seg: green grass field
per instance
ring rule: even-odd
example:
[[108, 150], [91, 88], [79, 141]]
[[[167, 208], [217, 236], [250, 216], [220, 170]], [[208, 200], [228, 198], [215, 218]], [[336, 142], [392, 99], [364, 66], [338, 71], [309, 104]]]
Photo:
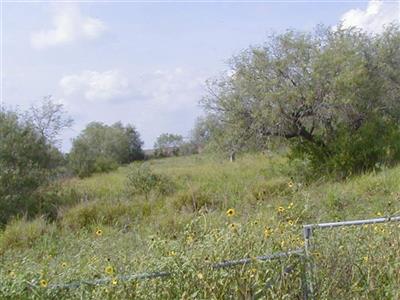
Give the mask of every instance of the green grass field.
[[[266, 262], [254, 261], [249, 265], [215, 270], [210, 267], [214, 262], [255, 256], [304, 247], [301, 224], [400, 215], [400, 167], [354, 177], [340, 182], [322, 179], [309, 183], [302, 181], [302, 166], [291, 166], [283, 156], [273, 155], [249, 154], [238, 158], [234, 164], [215, 157], [199, 156], [171, 158], [148, 161], [152, 170], [166, 179], [167, 189], [150, 191], [144, 195], [132, 195], [127, 188], [128, 167], [123, 167], [112, 173], [96, 175], [85, 180], [73, 179], [62, 183], [63, 190], [74, 196], [71, 204], [60, 208], [58, 219], [50, 223], [41, 218], [30, 221], [18, 220], [11, 222], [0, 234], [0, 299], [134, 299], [302, 299], [302, 285], [304, 277], [304, 260], [297, 256]], [[312, 252], [314, 264], [316, 299], [400, 299], [400, 224], [385, 224], [316, 231]], [[124, 276], [148, 271], [166, 271], [174, 273], [172, 277], [144, 280], [123, 280]], [[84, 284], [71, 288], [57, 288], [58, 284], [106, 279], [105, 284], [97, 285]]]

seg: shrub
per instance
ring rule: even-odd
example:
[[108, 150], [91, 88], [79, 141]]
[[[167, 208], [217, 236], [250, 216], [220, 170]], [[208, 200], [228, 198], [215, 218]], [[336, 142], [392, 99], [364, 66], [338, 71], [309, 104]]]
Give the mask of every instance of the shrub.
[[93, 224], [118, 225], [128, 225], [134, 217], [138, 214], [131, 203], [120, 201], [111, 202], [109, 201], [94, 201], [92, 202], [85, 202], [75, 206], [61, 213], [62, 215], [62, 225], [68, 228], [76, 230], [83, 228], [90, 228]]
[[154, 173], [150, 168], [148, 163], [143, 163], [139, 164], [131, 164], [127, 177], [126, 184], [126, 190], [129, 195], [144, 195], [147, 200], [151, 193], [155, 193], [159, 195], [166, 195], [173, 191], [174, 185], [172, 181], [164, 175]]
[[199, 187], [195, 187], [179, 193], [175, 196], [173, 200], [173, 204], [176, 209], [183, 210], [190, 212], [196, 212], [203, 209], [208, 209], [214, 207], [215, 204], [210, 193], [203, 189]]
[[12, 112], [7, 112], [0, 109], [0, 225], [6, 223], [10, 217], [18, 215], [24, 215], [33, 216], [37, 210], [37, 203], [34, 192], [40, 187], [46, 185], [49, 179], [52, 160], [50, 153], [51, 147], [46, 143], [45, 139], [35, 132], [35, 130], [28, 124], [21, 122], [18, 115]]
[[131, 162], [137, 160], [143, 159], [144, 155], [141, 148], [143, 143], [140, 139], [140, 135], [132, 125], [123, 126], [120, 121], [110, 126], [97, 122], [93, 122], [88, 125], [78, 137], [74, 139], [69, 159], [71, 169], [80, 177], [86, 177], [96, 172], [106, 172], [116, 169], [118, 165]]
[[293, 150], [290, 155], [291, 159], [301, 158], [309, 161], [309, 165], [315, 177], [325, 173], [343, 178], [356, 173], [360, 173], [374, 169], [378, 169], [384, 164], [391, 164], [400, 160], [400, 132], [397, 124], [389, 120], [376, 118], [364, 124], [356, 131], [351, 131], [344, 127], [338, 129], [335, 138], [326, 143], [326, 148], [323, 152], [320, 147], [315, 147], [315, 144], [307, 143], [298, 143], [294, 144]]
[[45, 234], [54, 232], [57, 228], [55, 226], [47, 223], [43, 217], [40, 217], [34, 220], [29, 221], [24, 218], [19, 220], [15, 219], [8, 224], [3, 232], [0, 237], [0, 253], [4, 253], [6, 249], [31, 247], [33, 244]]
[[286, 196], [292, 193], [294, 189], [294, 183], [283, 178], [278, 178], [267, 181], [259, 182], [254, 184], [251, 190], [253, 197], [257, 200], [267, 200], [272, 197], [281, 196]]

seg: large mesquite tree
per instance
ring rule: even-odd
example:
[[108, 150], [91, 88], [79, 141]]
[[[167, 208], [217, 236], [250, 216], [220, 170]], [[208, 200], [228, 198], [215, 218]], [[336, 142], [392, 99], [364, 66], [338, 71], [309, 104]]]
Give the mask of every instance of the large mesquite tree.
[[[305, 32], [288, 31], [283, 34], [271, 36], [265, 45], [247, 49], [231, 60], [232, 73], [209, 84], [209, 93], [202, 101], [207, 112], [216, 117], [222, 122], [227, 139], [226, 144], [239, 149], [252, 146], [258, 148], [262, 147], [270, 137], [282, 137], [291, 141], [293, 153], [310, 159], [316, 167], [347, 170], [364, 169], [373, 165], [389, 152], [392, 157], [398, 155], [398, 149], [394, 142], [400, 115], [400, 32], [398, 26], [391, 25], [380, 35], [371, 35], [356, 29], [334, 29], [319, 27], [312, 32]], [[362, 157], [355, 160], [351, 157], [358, 153]], [[376, 143], [371, 142], [371, 137], [376, 137]], [[362, 136], [368, 136], [370, 144]]]

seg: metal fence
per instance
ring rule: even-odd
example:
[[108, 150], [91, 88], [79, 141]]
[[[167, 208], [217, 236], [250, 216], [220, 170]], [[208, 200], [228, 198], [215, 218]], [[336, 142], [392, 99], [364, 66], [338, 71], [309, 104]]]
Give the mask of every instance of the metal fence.
[[[385, 217], [372, 219], [348, 221], [310, 224], [303, 225], [304, 248], [301, 248], [284, 252], [279, 252], [267, 255], [260, 256], [253, 258], [245, 258], [237, 260], [229, 260], [216, 263], [211, 265], [211, 269], [218, 269], [251, 264], [254, 260], [263, 261], [268, 261], [295, 255], [302, 257], [305, 261], [305, 279], [303, 285], [303, 295], [305, 300], [310, 299], [314, 299], [315, 295], [313, 277], [313, 272], [314, 266], [310, 254], [313, 246], [312, 243], [312, 239], [314, 230], [347, 226], [357, 226], [371, 224], [394, 222], [400, 221], [400, 216], [394, 217]], [[49, 288], [61, 289], [76, 288], [85, 285], [98, 285], [110, 283], [111, 278], [104, 278], [102, 279], [77, 281], [65, 284], [60, 284], [49, 286]], [[124, 281], [141, 280], [173, 276], [173, 272], [150, 272], [146, 273], [142, 273], [117, 277], [118, 280]]]
[[321, 229], [334, 228], [348, 226], [356, 226], [372, 224], [393, 222], [400, 221], [400, 215], [395, 217], [386, 217], [371, 219], [349, 221], [335, 222], [325, 223], [311, 224], [303, 225], [304, 247], [304, 252], [306, 260], [306, 274], [304, 298], [307, 299], [312, 299], [315, 297], [314, 288], [313, 275], [314, 265], [310, 257], [310, 253], [313, 247], [312, 243], [313, 231], [317, 229]]

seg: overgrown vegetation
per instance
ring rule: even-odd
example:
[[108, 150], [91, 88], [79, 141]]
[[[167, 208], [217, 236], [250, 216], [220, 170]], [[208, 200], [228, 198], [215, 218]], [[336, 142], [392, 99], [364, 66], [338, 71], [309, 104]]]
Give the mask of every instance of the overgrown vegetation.
[[47, 185], [55, 166], [57, 166], [59, 157], [53, 154], [59, 154], [46, 141], [44, 137], [39, 135], [30, 125], [23, 120], [15, 113], [8, 111], [0, 110], [0, 225], [5, 223], [14, 216], [19, 215], [35, 216], [39, 213], [47, 213], [42, 208], [39, 200], [40, 196], [37, 192], [39, 188]]
[[[145, 298], [161, 297], [166, 298], [191, 297], [195, 298], [256, 297], [297, 299], [302, 297], [303, 261], [297, 256], [270, 262], [254, 262], [247, 266], [216, 270], [210, 266], [219, 261], [249, 257], [303, 247], [301, 224], [394, 215], [400, 212], [400, 168], [388, 169], [339, 182], [302, 182], [300, 173], [293, 179], [293, 171], [283, 156], [266, 157], [260, 154], [239, 156], [234, 164], [205, 156], [175, 157], [151, 161], [146, 167], [148, 173], [162, 176], [174, 184], [175, 189], [167, 194], [149, 192], [147, 196], [141, 192], [130, 195], [126, 194], [127, 177], [142, 167], [138, 164], [106, 174], [97, 174], [84, 180], [74, 179], [64, 185], [64, 189], [74, 189], [81, 199], [80, 203], [59, 212], [57, 221], [53, 223], [40, 219], [32, 221], [21, 220], [10, 223], [0, 235], [1, 268], [0, 273], [0, 298], [40, 298], [49, 297], [98, 299]], [[400, 280], [397, 270], [400, 255], [397, 244], [400, 239], [398, 224], [392, 224], [315, 232], [313, 255], [316, 264], [315, 279], [317, 296], [322, 299], [384, 298], [397, 299]], [[173, 271], [174, 277], [148, 280], [123, 281], [123, 276], [147, 271]], [[96, 286], [83, 284], [80, 288], [64, 289], [53, 288], [58, 284], [107, 278], [107, 283]]]
[[[187, 143], [180, 135], [162, 134], [155, 144], [155, 156], [168, 158], [138, 162], [144, 158], [140, 136], [133, 125], [90, 123], [73, 142], [72, 150], [66, 157], [57, 149], [59, 133], [73, 123], [60, 104], [56, 104], [48, 97], [30, 113], [23, 114], [0, 110], [0, 274], [0, 299], [41, 299], [45, 298], [80, 299], [162, 298], [199, 299], [243, 298], [300, 299], [304, 290], [305, 260], [299, 255], [268, 262], [259, 262], [254, 256], [303, 248], [301, 224], [400, 214], [400, 168], [396, 166], [400, 158], [400, 89], [400, 29], [392, 24], [382, 34], [372, 35], [353, 29], [334, 29], [320, 27], [309, 33], [291, 31], [270, 37], [265, 46], [249, 48], [232, 60], [232, 73], [209, 84], [210, 90], [203, 102], [207, 114], [197, 122]], [[315, 266], [316, 297], [323, 299], [399, 299], [400, 225], [388, 224], [325, 231], [315, 234], [311, 256]], [[244, 258], [253, 258], [251, 264], [230, 269], [215, 269], [212, 264], [228, 259]], [[172, 272], [172, 277], [147, 280], [129, 279], [128, 275], [148, 271]], [[178, 156], [204, 151], [209, 155]], [[88, 284], [99, 279], [103, 285]], [[236, 163], [220, 158], [221, 153]]]
[[140, 160], [145, 158], [141, 148], [143, 143], [140, 138], [140, 135], [132, 125], [123, 126], [122, 123], [118, 122], [110, 126], [104, 124], [99, 122], [91, 122], [73, 142], [73, 146], [69, 155], [69, 160], [72, 170], [80, 177], [86, 177], [97, 172], [105, 172], [116, 169], [119, 165], [131, 162], [135, 160]]
[[129, 195], [144, 195], [147, 200], [152, 192], [158, 195], [166, 195], [173, 190], [173, 183], [167, 177], [163, 175], [157, 174], [152, 171], [147, 163], [143, 163], [139, 164], [132, 164], [129, 168], [129, 172], [127, 176], [126, 186], [126, 190]]

